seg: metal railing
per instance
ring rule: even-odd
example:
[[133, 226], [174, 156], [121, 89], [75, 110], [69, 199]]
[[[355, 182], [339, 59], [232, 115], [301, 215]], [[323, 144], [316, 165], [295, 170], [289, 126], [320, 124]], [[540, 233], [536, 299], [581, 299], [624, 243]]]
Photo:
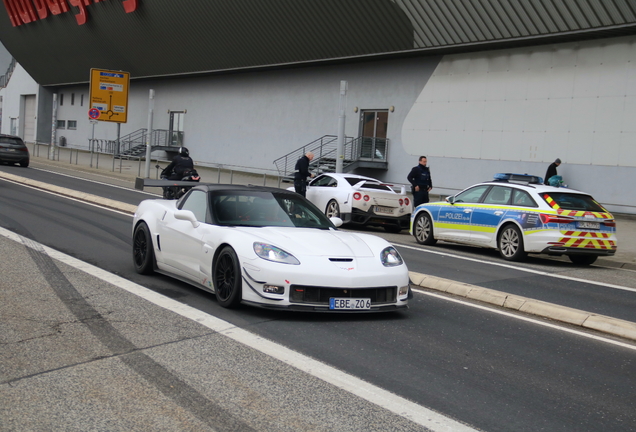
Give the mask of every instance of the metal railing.
[[[298, 159], [308, 152], [314, 153], [314, 158], [310, 165], [310, 169], [318, 173], [335, 171], [337, 155], [337, 136], [330, 135], [326, 135], [289, 153], [275, 160], [274, 163], [280, 175], [284, 177], [292, 175], [295, 170], [295, 165]], [[363, 137], [354, 138], [350, 137], [345, 137], [343, 153], [343, 171], [354, 164], [359, 161], [376, 162], [387, 162], [389, 140], [385, 138]]]

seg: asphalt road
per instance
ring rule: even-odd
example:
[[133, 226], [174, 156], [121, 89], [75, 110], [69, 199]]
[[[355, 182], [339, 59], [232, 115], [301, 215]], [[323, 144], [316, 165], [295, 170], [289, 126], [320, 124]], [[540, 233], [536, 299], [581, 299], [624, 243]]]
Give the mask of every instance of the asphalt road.
[[[405, 398], [481, 429], [490, 431], [585, 430], [635, 430], [636, 416], [633, 409], [636, 377], [636, 351], [520, 319], [417, 292], [408, 312], [373, 316], [290, 314], [247, 308], [231, 311], [220, 308], [212, 295], [162, 276], [143, 277], [134, 273], [130, 260], [130, 217], [3, 181], [0, 190], [0, 226], [138, 283], [164, 295], [337, 368]], [[588, 297], [596, 297], [609, 312], [624, 314], [630, 310], [615, 310], [625, 299], [625, 292], [559, 279], [557, 284], [548, 274], [539, 276], [512, 269], [402, 248], [410, 270], [426, 272], [440, 272], [440, 276], [460, 273], [475, 283], [505, 289], [525, 290], [567, 301], [594, 302]], [[146, 194], [68, 179], [69, 186], [135, 204]], [[545, 272], [563, 273], [565, 269], [557, 263], [544, 267]], [[63, 182], [58, 177], [38, 171], [42, 181]], [[611, 277], [619, 280], [624, 277], [615, 269]], [[627, 300], [633, 302], [634, 293], [627, 292]]]

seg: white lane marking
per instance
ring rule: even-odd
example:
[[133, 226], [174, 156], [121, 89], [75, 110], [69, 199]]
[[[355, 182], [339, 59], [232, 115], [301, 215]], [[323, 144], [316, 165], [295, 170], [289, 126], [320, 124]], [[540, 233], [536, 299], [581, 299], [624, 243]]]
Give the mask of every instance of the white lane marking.
[[[161, 196], [160, 194], [134, 189], [129, 188], [117, 185], [114, 185], [110, 183], [102, 182], [81, 177], [49, 170], [38, 168], [32, 167], [32, 169], [48, 173], [54, 174], [84, 181], [112, 187], [130, 191], [134, 191], [140, 193], [153, 196]], [[114, 177], [109, 177], [104, 175], [96, 174], [91, 174], [112, 179]]]
[[[314, 359], [303, 355], [283, 346], [237, 327], [233, 324], [171, 299], [130, 281], [43, 245], [39, 245], [50, 257], [136, 295], [156, 305], [199, 323], [223, 335], [302, 371], [392, 412], [397, 415], [437, 432], [477, 432], [473, 428], [417, 404]], [[0, 227], [0, 235], [25, 245], [36, 243], [31, 240], [25, 243], [19, 235]]]
[[11, 180], [3, 178], [0, 178], [0, 180], [15, 184], [21, 186], [51, 195], [54, 195], [59, 198], [65, 198], [77, 202], [81, 204], [85, 204], [90, 206], [99, 208], [103, 210], [107, 210], [114, 213], [118, 213], [122, 215], [127, 216], [134, 217], [129, 213], [124, 212], [115, 209], [111, 207], [107, 207], [84, 200], [79, 199], [71, 197], [67, 195], [60, 195], [59, 193], [40, 188]]
[[636, 292], [636, 288], [626, 287], [624, 286], [599, 282], [568, 276], [550, 273], [543, 271], [524, 268], [512, 265], [484, 260], [456, 255], [445, 252], [434, 251], [413, 246], [390, 242], [395, 246], [419, 251], [449, 257], [485, 264], [507, 268], [519, 271], [562, 279], [590, 284], [627, 291]]
[[636, 351], [636, 345], [634, 345], [592, 334], [565, 327], [555, 324], [533, 318], [527, 317], [509, 312], [455, 298], [422, 290], [413, 287], [412, 290], [418, 293], [457, 303], [474, 308], [502, 315], [524, 321], [577, 335], [626, 348]]

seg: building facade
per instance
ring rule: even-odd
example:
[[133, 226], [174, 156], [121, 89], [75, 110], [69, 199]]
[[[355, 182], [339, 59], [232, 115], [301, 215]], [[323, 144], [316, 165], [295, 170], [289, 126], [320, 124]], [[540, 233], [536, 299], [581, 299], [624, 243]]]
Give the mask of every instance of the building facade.
[[387, 139], [386, 165], [380, 168], [356, 168], [356, 172], [394, 183], [406, 183], [406, 175], [421, 154], [428, 156], [436, 194], [451, 194], [502, 171], [544, 175], [547, 166], [558, 157], [563, 161], [558, 171], [570, 186], [589, 192], [613, 212], [636, 213], [636, 192], [626, 187], [636, 178], [636, 126], [632, 126], [636, 100], [636, 1], [552, 0], [499, 1], [419, 0], [287, 0], [233, 1], [101, 0], [79, 8], [63, 1], [5, 0], [0, 9], [0, 40], [18, 63], [1, 95], [2, 99], [2, 133], [16, 132], [29, 141], [63, 143], [76, 148], [88, 148], [89, 138], [116, 140], [117, 126], [107, 122], [89, 123], [89, 69], [125, 70], [131, 73], [127, 122], [121, 125], [121, 136], [148, 127], [149, 91], [155, 90], [153, 128], [171, 131], [200, 163], [258, 172], [276, 172], [274, 160], [324, 136], [337, 135], [340, 113], [340, 81], [347, 81], [345, 133], [349, 138], [365, 137]]

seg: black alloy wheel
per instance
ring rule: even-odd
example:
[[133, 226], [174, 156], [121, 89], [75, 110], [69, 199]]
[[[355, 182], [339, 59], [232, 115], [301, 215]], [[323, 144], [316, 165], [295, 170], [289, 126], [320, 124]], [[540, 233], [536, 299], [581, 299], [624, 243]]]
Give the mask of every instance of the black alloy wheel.
[[154, 252], [149, 229], [145, 222], [141, 222], [135, 229], [133, 237], [133, 261], [136, 272], [140, 274], [151, 274], [154, 270]]
[[413, 228], [413, 234], [417, 242], [421, 244], [428, 245], [434, 245], [437, 241], [434, 237], [432, 220], [428, 213], [422, 210], [416, 217]]
[[225, 308], [232, 308], [238, 306], [241, 300], [241, 294], [242, 280], [238, 257], [235, 252], [230, 246], [226, 246], [221, 251], [215, 262], [214, 269], [214, 281], [215, 293], [218, 303]]

